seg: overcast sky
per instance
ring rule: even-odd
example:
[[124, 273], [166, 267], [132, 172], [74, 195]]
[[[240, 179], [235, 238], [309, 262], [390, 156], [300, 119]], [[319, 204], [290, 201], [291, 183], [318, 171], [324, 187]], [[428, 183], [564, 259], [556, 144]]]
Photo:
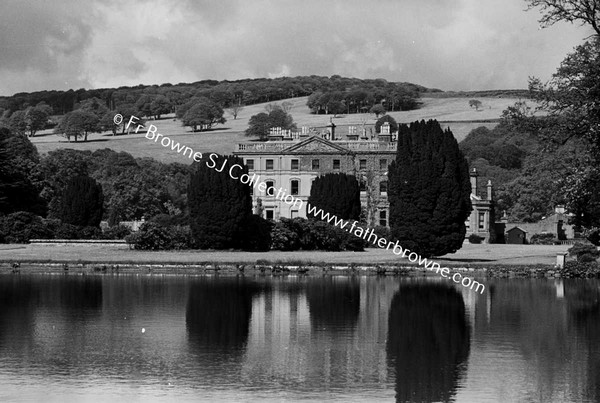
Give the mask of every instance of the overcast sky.
[[524, 0], [343, 0], [333, 1], [293, 0], [148, 0], [126, 1], [96, 0], [0, 0], [0, 95], [11, 95], [16, 92], [40, 90], [115, 87], [126, 85], [190, 82], [206, 79], [231, 79], [307, 75], [334, 75], [363, 78], [383, 78], [393, 81], [406, 81], [447, 90], [526, 88], [528, 75], [548, 79], [565, 55], [591, 33], [583, 28], [565, 23], [541, 30], [537, 21], [541, 15], [537, 10], [526, 12]]

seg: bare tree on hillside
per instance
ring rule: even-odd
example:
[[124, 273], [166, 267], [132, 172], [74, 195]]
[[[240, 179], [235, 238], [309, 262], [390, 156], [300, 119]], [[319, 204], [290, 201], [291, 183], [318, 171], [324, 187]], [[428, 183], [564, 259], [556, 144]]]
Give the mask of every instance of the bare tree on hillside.
[[236, 104], [238, 105], [233, 105], [229, 108], [228, 109], [229, 113], [233, 116], [234, 120], [236, 120], [239, 113], [244, 109], [244, 105], [240, 104]]
[[583, 25], [588, 24], [592, 27], [598, 36], [600, 36], [600, 0], [525, 0], [528, 4], [528, 10], [535, 8], [540, 8], [543, 16], [539, 21], [543, 27], [547, 27], [559, 21], [578, 22]]
[[281, 105], [282, 109], [287, 113], [289, 113], [293, 107], [293, 103], [289, 101], [284, 101]]

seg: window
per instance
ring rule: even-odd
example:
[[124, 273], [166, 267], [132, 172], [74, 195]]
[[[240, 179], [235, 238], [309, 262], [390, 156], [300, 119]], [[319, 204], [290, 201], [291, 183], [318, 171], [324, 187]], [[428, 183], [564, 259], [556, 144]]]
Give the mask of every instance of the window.
[[272, 159], [267, 159], [266, 162], [266, 170], [273, 170], [274, 168], [274, 160]]
[[381, 210], [379, 213], [379, 225], [382, 226], [387, 226], [387, 211], [385, 210]]
[[383, 171], [387, 170], [388, 164], [388, 160], [386, 159], [380, 159], [379, 162], [380, 170]]
[[297, 218], [298, 216], [298, 210], [291, 210], [290, 214], [290, 218]]
[[247, 166], [249, 170], [253, 170], [254, 168], [254, 160], [252, 159], [247, 159], [245, 162], [245, 163]]
[[319, 170], [320, 168], [320, 160], [318, 159], [313, 159], [312, 162], [312, 170]]
[[470, 229], [470, 218], [466, 220], [465, 223], [466, 230], [469, 231]]
[[300, 170], [299, 169], [299, 160], [297, 159], [292, 159], [291, 162], [291, 170], [296, 171]]
[[270, 180], [265, 182], [266, 186], [266, 195], [269, 196], [274, 196], [275, 192], [274, 186], [274, 181], [270, 181]]
[[366, 170], [367, 166], [367, 161], [366, 159], [363, 159], [359, 160], [359, 169], [364, 170]]
[[366, 182], [362, 180], [359, 180], [359, 190], [362, 192], [366, 191]]
[[383, 181], [379, 183], [380, 193], [387, 193], [388, 189], [388, 183], [387, 181]]
[[479, 220], [478, 221], [478, 228], [481, 230], [485, 229], [485, 214], [484, 212], [480, 212], [478, 215]]
[[333, 162], [333, 170], [340, 170], [340, 160], [338, 159], [334, 159]]
[[299, 187], [300, 181], [298, 180], [291, 180], [291, 195], [298, 195], [299, 193]]
[[273, 209], [266, 209], [265, 212], [265, 218], [268, 220], [273, 220], [274, 218], [274, 213]]

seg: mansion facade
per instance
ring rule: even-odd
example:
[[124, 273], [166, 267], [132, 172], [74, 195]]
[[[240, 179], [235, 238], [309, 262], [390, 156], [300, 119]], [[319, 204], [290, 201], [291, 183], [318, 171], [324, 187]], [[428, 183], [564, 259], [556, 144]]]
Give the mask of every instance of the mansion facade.
[[[388, 166], [396, 157], [396, 142], [387, 122], [381, 128], [381, 133], [372, 138], [368, 137], [365, 129], [358, 133], [357, 127], [349, 126], [345, 138], [336, 134], [336, 126], [332, 123], [320, 132], [303, 128], [300, 133], [277, 129], [272, 129], [267, 141], [238, 143], [234, 154], [243, 159], [250, 172], [260, 176], [267, 185], [267, 189], [263, 192], [251, 187], [254, 210], [265, 218], [275, 220], [283, 218], [307, 217], [306, 207], [313, 181], [319, 176], [329, 173], [342, 173], [354, 175], [360, 183], [361, 189], [360, 196], [366, 221], [369, 225], [389, 226], [389, 203], [387, 197], [388, 184], [387, 177]], [[486, 241], [490, 241], [491, 218], [493, 220], [490, 183], [487, 199], [476, 195], [476, 172], [471, 174], [473, 211], [467, 223], [467, 238], [472, 232], [484, 237]], [[303, 201], [300, 210], [296, 204], [290, 205], [269, 192], [270, 188], [281, 188], [288, 194]]]

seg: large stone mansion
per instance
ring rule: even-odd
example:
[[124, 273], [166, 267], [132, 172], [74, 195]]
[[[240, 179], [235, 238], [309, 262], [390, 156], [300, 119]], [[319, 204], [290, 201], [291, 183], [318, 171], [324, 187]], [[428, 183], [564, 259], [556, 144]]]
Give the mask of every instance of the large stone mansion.
[[[388, 226], [389, 213], [387, 172], [389, 164], [396, 158], [396, 147], [395, 134], [390, 133], [389, 123], [382, 125], [380, 134], [369, 136], [364, 128], [349, 126], [344, 137], [336, 133], [336, 126], [332, 123], [322, 130], [304, 128], [299, 132], [277, 129], [272, 129], [267, 142], [248, 142], [238, 144], [234, 154], [242, 158], [251, 172], [259, 175], [267, 184], [267, 190], [263, 192], [253, 189], [253, 203], [255, 210], [261, 211], [264, 218], [276, 220], [283, 218], [306, 217], [306, 207], [313, 179], [327, 173], [343, 173], [355, 175], [361, 185], [361, 201], [366, 213], [367, 224], [372, 225]], [[492, 226], [492, 188], [489, 182], [486, 193], [483, 197], [477, 194], [477, 172], [471, 173], [473, 211], [467, 223], [467, 236], [475, 232], [489, 242]], [[301, 210], [267, 194], [271, 188], [282, 188], [287, 193], [304, 201]]]

